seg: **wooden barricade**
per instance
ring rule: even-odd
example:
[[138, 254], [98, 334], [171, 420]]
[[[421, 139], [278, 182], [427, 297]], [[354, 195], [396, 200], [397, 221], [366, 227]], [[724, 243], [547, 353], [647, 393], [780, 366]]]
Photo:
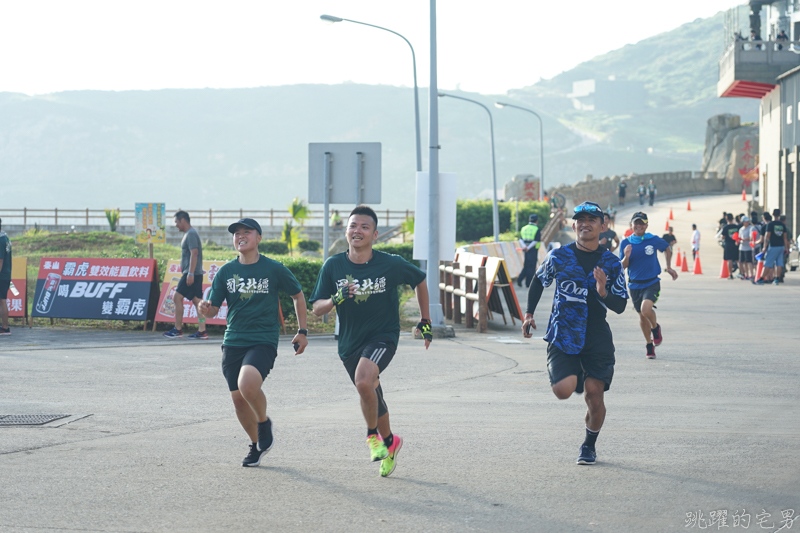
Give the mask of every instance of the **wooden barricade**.
[[[473, 271], [473, 266], [468, 264], [462, 269], [458, 261], [452, 263], [440, 261], [440, 281], [439, 285], [441, 300], [444, 304], [446, 318], [451, 319], [456, 323], [461, 323], [462, 305], [462, 300], [465, 308], [465, 324], [467, 328], [473, 328], [475, 315], [474, 310], [474, 302], [478, 302], [478, 333], [488, 333], [488, 313], [486, 266], [477, 266], [477, 273]], [[464, 278], [464, 289], [461, 288], [461, 278]], [[477, 293], [474, 289], [474, 285], [477, 281]]]

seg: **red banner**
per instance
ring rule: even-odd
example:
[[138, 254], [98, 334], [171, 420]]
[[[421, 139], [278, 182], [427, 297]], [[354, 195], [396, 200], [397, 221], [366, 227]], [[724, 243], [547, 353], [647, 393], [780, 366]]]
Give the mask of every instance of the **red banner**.
[[[181, 278], [180, 260], [170, 260], [165, 269], [165, 274], [155, 318], [155, 322], [175, 322], [175, 306], [173, 300], [177, 286]], [[216, 274], [227, 261], [203, 261], [203, 299], [208, 300], [211, 290], [211, 285]], [[198, 324], [197, 310], [192, 302], [184, 298], [183, 303], [183, 323]], [[206, 319], [206, 324], [219, 325], [227, 325], [227, 304], [225, 300], [214, 318]]]
[[53, 257], [43, 257], [40, 263], [32, 313], [32, 317], [48, 317], [147, 321], [152, 285], [157, 279], [155, 259], [68, 258]]

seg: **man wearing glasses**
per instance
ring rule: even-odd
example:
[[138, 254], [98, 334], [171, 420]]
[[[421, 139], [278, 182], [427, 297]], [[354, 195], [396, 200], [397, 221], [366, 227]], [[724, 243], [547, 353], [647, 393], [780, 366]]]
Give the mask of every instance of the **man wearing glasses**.
[[614, 371], [615, 351], [611, 331], [606, 321], [607, 308], [619, 314], [624, 311], [628, 298], [622, 266], [617, 257], [599, 244], [599, 236], [605, 227], [604, 214], [597, 203], [585, 202], [574, 208], [573, 227], [577, 237], [574, 243], [550, 251], [538, 270], [529, 291], [527, 311], [522, 328], [524, 337], [530, 338], [536, 326], [533, 315], [544, 289], [555, 282], [553, 308], [544, 339], [547, 343], [547, 363], [552, 391], [558, 399], [568, 399], [573, 392], [586, 392], [585, 399], [588, 409], [586, 417], [586, 435], [576, 464], [591, 465], [596, 463], [595, 443], [605, 417], [604, 392], [609, 390]]
[[672, 252], [668, 243], [663, 239], [647, 232], [648, 222], [647, 214], [637, 211], [632, 217], [633, 234], [625, 238], [620, 245], [620, 255], [623, 267], [628, 269], [629, 287], [634, 307], [640, 318], [640, 326], [646, 340], [646, 357], [653, 360], [656, 356], [654, 348], [663, 342], [660, 326], [657, 321], [655, 306], [660, 294], [660, 278], [661, 268], [658, 258], [657, 252], [663, 252], [666, 260], [666, 272], [670, 274], [674, 281], [679, 275], [670, 267]]

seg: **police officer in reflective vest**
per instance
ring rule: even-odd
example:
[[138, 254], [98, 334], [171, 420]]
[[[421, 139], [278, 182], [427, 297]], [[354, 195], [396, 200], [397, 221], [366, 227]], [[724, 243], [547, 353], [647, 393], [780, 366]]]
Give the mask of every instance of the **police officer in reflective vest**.
[[538, 219], [538, 214], [532, 214], [529, 218], [529, 224], [523, 227], [520, 232], [521, 237], [519, 240], [520, 246], [523, 250], [525, 255], [524, 262], [524, 266], [518, 277], [517, 283], [521, 288], [523, 279], [525, 280], [525, 286], [529, 287], [536, 270], [538, 258], [538, 252], [540, 245], [538, 234], [539, 234], [539, 229], [537, 225]]

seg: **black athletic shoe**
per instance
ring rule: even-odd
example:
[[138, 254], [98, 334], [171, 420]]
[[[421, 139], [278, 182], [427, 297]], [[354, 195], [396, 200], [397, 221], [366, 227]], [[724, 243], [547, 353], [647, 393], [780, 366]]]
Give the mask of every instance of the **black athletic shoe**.
[[580, 453], [577, 460], [577, 464], [582, 465], [594, 465], [596, 462], [596, 458], [597, 454], [595, 449], [587, 445], [582, 445], [580, 449]]
[[248, 454], [244, 459], [242, 463], [242, 467], [256, 467], [260, 465], [261, 460], [268, 450], [263, 451], [259, 451], [256, 443], [250, 444], [250, 450]]
[[663, 341], [663, 338], [661, 332], [661, 328], [659, 324], [657, 324], [656, 328], [651, 330], [653, 337], [653, 342], [654, 346], [660, 346]]
[[649, 359], [654, 359], [657, 357], [656, 356], [653, 344], [652, 343], [646, 345], [646, 357]]
[[265, 453], [270, 451], [274, 444], [274, 440], [272, 432], [272, 424], [271, 419], [268, 418], [265, 422], [258, 423], [258, 448], [260, 451]]

